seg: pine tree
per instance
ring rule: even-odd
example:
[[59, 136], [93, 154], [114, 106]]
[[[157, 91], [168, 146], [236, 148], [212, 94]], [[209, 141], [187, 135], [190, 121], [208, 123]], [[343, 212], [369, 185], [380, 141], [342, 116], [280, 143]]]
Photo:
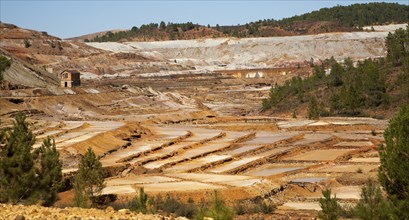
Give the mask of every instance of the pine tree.
[[337, 219], [340, 214], [342, 210], [337, 201], [337, 200], [336, 196], [335, 196], [331, 198], [331, 189], [327, 189], [322, 191], [324, 198], [320, 198], [319, 201], [320, 206], [323, 210], [318, 213], [318, 217], [321, 219], [328, 220], [333, 220]]
[[76, 176], [74, 180], [73, 186], [74, 190], [74, 196], [73, 200], [72, 205], [76, 207], [87, 208], [89, 207], [88, 203], [89, 203], [84, 191], [84, 186], [83, 186], [81, 181], [77, 178], [80, 178]]
[[308, 119], [319, 119], [320, 113], [320, 111], [318, 103], [316, 98], [312, 96], [313, 97], [310, 97], [308, 108]]
[[166, 25], [164, 21], [161, 21], [159, 27], [161, 30], [165, 30], [166, 29]]
[[359, 113], [359, 108], [361, 104], [360, 98], [360, 94], [356, 88], [352, 86], [350, 87], [349, 87], [347, 95], [347, 100], [345, 104], [347, 107], [350, 114], [355, 115]]
[[382, 185], [389, 195], [397, 209], [397, 216], [399, 216], [403, 219], [409, 219], [409, 209], [406, 208], [409, 206], [409, 162], [409, 104], [402, 107], [396, 117], [390, 120], [389, 125], [384, 134], [386, 146], [381, 146], [380, 151], [381, 165], [379, 171], [379, 178]]
[[29, 130], [28, 125], [25, 121], [26, 118], [24, 114], [18, 113], [15, 118], [15, 121], [11, 130], [6, 132], [3, 145], [0, 154], [0, 197], [3, 202], [8, 202], [17, 203], [23, 200], [30, 199], [34, 192], [37, 179], [34, 167], [34, 160], [31, 152], [35, 139], [31, 131]]
[[358, 203], [355, 208], [354, 212], [356, 217], [360, 219], [369, 220], [375, 220], [390, 219], [391, 209], [389, 202], [382, 196], [381, 189], [370, 179], [362, 188], [361, 197]]
[[91, 148], [88, 148], [86, 153], [81, 160], [78, 171], [75, 178], [74, 187], [75, 191], [74, 202], [74, 206], [84, 207], [84, 204], [88, 205], [93, 197], [98, 196], [102, 191], [105, 186], [104, 182], [102, 165]]
[[38, 160], [40, 165], [38, 171], [37, 170], [39, 181], [37, 187], [38, 194], [44, 205], [49, 206], [53, 204], [56, 200], [58, 191], [61, 185], [62, 175], [62, 164], [59, 158], [59, 153], [56, 148], [54, 139], [51, 143], [51, 140], [48, 136], [43, 142], [42, 146], [35, 151]]

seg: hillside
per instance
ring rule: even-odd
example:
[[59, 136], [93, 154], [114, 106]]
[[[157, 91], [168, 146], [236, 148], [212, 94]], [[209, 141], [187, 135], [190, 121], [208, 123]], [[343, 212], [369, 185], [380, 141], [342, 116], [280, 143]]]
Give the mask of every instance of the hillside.
[[407, 43], [409, 36], [409, 26], [404, 29], [397, 29], [394, 34], [389, 33], [386, 39], [386, 45], [387, 55], [385, 58], [367, 59], [354, 64], [350, 58], [346, 58], [342, 63], [338, 62], [333, 58], [325, 60], [322, 64], [314, 66], [313, 73], [308, 78], [294, 77], [282, 85], [276, 85], [272, 87], [268, 98], [263, 101], [263, 108], [268, 114], [280, 112], [291, 112], [295, 115], [299, 112], [303, 112], [307, 109], [309, 118], [317, 118], [321, 116], [332, 116], [336, 115], [347, 116], [360, 116], [385, 117], [384, 112], [392, 112], [403, 104], [409, 102], [409, 49]]
[[115, 30], [111, 30], [98, 32], [89, 34], [83, 35], [77, 37], [67, 38], [64, 40], [79, 41], [84, 41], [86, 39], [92, 39], [98, 37], [96, 36], [100, 37], [107, 34], [108, 32], [115, 33], [122, 31], [124, 31], [126, 30], [116, 29]]
[[[153, 42], [123, 42], [85, 43], [89, 46], [115, 53], [149, 53], [167, 60], [174, 61], [180, 64], [191, 66], [199, 70], [220, 70], [249, 69], [260, 68], [309, 66], [311, 58], [317, 63], [333, 56], [336, 60], [341, 61], [346, 57], [350, 57], [355, 61], [378, 57], [386, 55], [384, 40], [388, 32], [400, 27], [404, 27], [407, 25], [391, 25], [384, 27], [388, 31], [382, 31], [381, 26], [377, 32], [329, 33], [311, 35], [284, 37], [248, 38], [241, 39], [233, 38], [225, 38], [169, 41]], [[165, 73], [170, 71], [160, 71]]]
[[[267, 25], [245, 38], [231, 37], [236, 27], [203, 27], [192, 24], [152, 24], [126, 32], [107, 33], [109, 37], [119, 42], [86, 42], [59, 39], [44, 32], [25, 29], [9, 24], [0, 23], [0, 69], [1, 73], [0, 90], [0, 204], [0, 219], [217, 219], [221, 216], [227, 219], [316, 219], [320, 210], [321, 191], [330, 188], [342, 205], [353, 206], [361, 201], [361, 188], [369, 178], [376, 179], [381, 161], [378, 147], [385, 144], [384, 134], [389, 121], [400, 105], [409, 103], [409, 28], [406, 23], [368, 26], [360, 28], [361, 24], [345, 25], [342, 21], [300, 20], [294, 19], [291, 27], [257, 23], [241, 26], [243, 33], [259, 25]], [[103, 169], [99, 175], [105, 186], [94, 193], [81, 192], [84, 179], [95, 180], [95, 175], [75, 175], [82, 172], [84, 163], [83, 157], [90, 147], [100, 163], [92, 163]], [[58, 74], [67, 68], [80, 71], [81, 85], [69, 88], [60, 86]], [[42, 143], [52, 137], [62, 168], [57, 164], [48, 170], [43, 165], [47, 158]], [[62, 173], [63, 183], [58, 180], [51, 185], [41, 183], [55, 170]], [[20, 111], [27, 116], [26, 123], [15, 123]], [[161, 40], [170, 37], [170, 33], [177, 33], [173, 39], [185, 38], [190, 40]], [[18, 178], [21, 173], [26, 174], [32, 171], [33, 178]], [[41, 207], [45, 202], [49, 194], [51, 207]], [[16, 179], [21, 179], [28, 184], [23, 187]], [[94, 207], [89, 209], [77, 208], [71, 205]], [[135, 40], [150, 41], [157, 37], [156, 42], [135, 42]], [[29, 172], [18, 172], [23, 165]], [[120, 33], [131, 34], [124, 39]], [[278, 34], [295, 36], [268, 36]], [[320, 27], [337, 27], [328, 30]]]
[[295, 22], [306, 21], [329, 21], [336, 22], [348, 27], [358, 27], [394, 23], [404, 23], [408, 21], [409, 5], [400, 5], [396, 3], [378, 3], [361, 4], [355, 4], [348, 6], [338, 6], [330, 8], [325, 8], [305, 14], [283, 19], [277, 22], [283, 24], [294, 24]]
[[[212, 27], [208, 25], [193, 24], [192, 22], [182, 23], [165, 23], [165, 22], [145, 24], [139, 27], [133, 27], [129, 30], [116, 32], [110, 31], [103, 35], [91, 36], [84, 41], [91, 41], [98, 42], [139, 41], [183, 40], [203, 38], [226, 37], [236, 37], [240, 38], [257, 37], [288, 36], [334, 32], [348, 32], [360, 30], [365, 26], [381, 25], [395, 23], [404, 23], [408, 22], [409, 6], [395, 3], [369, 3], [367, 4], [355, 4], [348, 6], [338, 6], [330, 8], [325, 8], [308, 13], [278, 20], [270, 19], [266, 19], [248, 23], [244, 25], [230, 26], [221, 26], [217, 25]], [[82, 37], [77, 39], [83, 39]]]
[[48, 35], [46, 32], [24, 29], [12, 24], [0, 23], [0, 55], [12, 60], [12, 66], [4, 72], [4, 80], [15, 86], [32, 87], [58, 86], [58, 73], [66, 69], [76, 69], [82, 72], [83, 79], [93, 79], [104, 75], [129, 76], [135, 73], [142, 73], [159, 71], [160, 68], [177, 71], [182, 70], [188, 70], [192, 68], [169, 62], [163, 58], [141, 52], [131, 53], [112, 53], [89, 46], [81, 42], [62, 40], [56, 37]]

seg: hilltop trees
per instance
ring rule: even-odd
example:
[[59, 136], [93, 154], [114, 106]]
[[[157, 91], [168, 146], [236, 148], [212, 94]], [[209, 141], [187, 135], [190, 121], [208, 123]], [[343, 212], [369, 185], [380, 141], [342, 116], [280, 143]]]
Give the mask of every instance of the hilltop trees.
[[[344, 30], [360, 30], [363, 26], [370, 25], [376, 25], [394, 23], [404, 23], [408, 22], [409, 6], [392, 3], [370, 3], [366, 4], [355, 4], [347, 6], [338, 6], [330, 8], [323, 8], [319, 10], [279, 20], [267, 19], [251, 22], [243, 25], [229, 26], [220, 26], [218, 23], [214, 28], [207, 24], [207, 28], [212, 28], [215, 34], [210, 36], [217, 37], [222, 35], [233, 37], [262, 37], [277, 36], [277, 29], [288, 31], [291, 35], [295, 33], [302, 34], [308, 33], [310, 24], [322, 25], [318, 31], [316, 28], [312, 31], [324, 32], [328, 32], [336, 30], [340, 28]], [[126, 39], [135, 38], [146, 40], [169, 39], [185, 39], [184, 32], [200, 27], [204, 28], [206, 26], [191, 23], [193, 22], [179, 23], [166, 23], [161, 20], [160, 24], [154, 23], [141, 25], [140, 28], [132, 27], [130, 30], [113, 33], [108, 33], [102, 36], [98, 36], [89, 40], [99, 42], [114, 41], [118, 41]]]
[[48, 137], [41, 147], [33, 152], [32, 147], [36, 139], [29, 128], [24, 114], [20, 113], [15, 116], [15, 121], [12, 128], [1, 132], [0, 137], [1, 141], [0, 150], [0, 198], [1, 202], [21, 203], [34, 203], [40, 200], [43, 205], [52, 205], [56, 199], [56, 195], [61, 179], [61, 163], [59, 160], [59, 155], [53, 143], [51, 146], [51, 141]]
[[[333, 58], [324, 60], [322, 65], [313, 67], [313, 75], [307, 78], [294, 77], [290, 80], [286, 81], [283, 85], [274, 85], [271, 89], [268, 97], [262, 102], [262, 110], [272, 109], [278, 111], [292, 111], [296, 108], [303, 105], [306, 97], [315, 97], [319, 98], [316, 103], [309, 104], [309, 110], [314, 110], [317, 102], [320, 104], [320, 111], [321, 115], [333, 115], [356, 116], [368, 114], [364, 110], [372, 110], [387, 109], [393, 106], [398, 106], [409, 101], [409, 26], [406, 30], [400, 29], [393, 34], [389, 34], [386, 40], [386, 45], [388, 49], [388, 53], [387, 58], [369, 59], [358, 62], [354, 65], [350, 58], [346, 58], [343, 63], [339, 63]], [[390, 75], [395, 77], [387, 77]]]
[[405, 5], [400, 5], [396, 3], [370, 3], [366, 4], [355, 4], [348, 6], [338, 6], [330, 8], [323, 8], [319, 10], [308, 13], [301, 15], [283, 19], [278, 23], [286, 23], [291, 25], [298, 21], [329, 21], [338, 22], [344, 25], [352, 27], [362, 27], [366, 25], [390, 23], [393, 21], [399, 23], [404, 23], [408, 21], [407, 15], [409, 11], [409, 6]]
[[104, 173], [103, 172], [102, 165], [91, 148], [88, 148], [87, 152], [82, 158], [79, 167], [78, 171], [75, 177], [74, 184], [75, 195], [74, 198], [73, 205], [79, 207], [89, 207], [91, 200], [94, 196], [98, 196], [102, 191], [105, 186], [103, 177]]

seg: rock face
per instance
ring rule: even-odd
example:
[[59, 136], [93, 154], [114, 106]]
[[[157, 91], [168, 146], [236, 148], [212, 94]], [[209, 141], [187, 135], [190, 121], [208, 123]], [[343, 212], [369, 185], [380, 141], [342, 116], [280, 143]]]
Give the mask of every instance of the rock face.
[[394, 25], [384, 26], [375, 32], [351, 32], [329, 33], [313, 35], [282, 37], [248, 38], [237, 39], [235, 38], [223, 38], [151, 42], [123, 42], [87, 43], [88, 46], [107, 51], [119, 53], [139, 53], [159, 59], [174, 60], [179, 64], [193, 66], [197, 69], [211, 70], [220, 68], [225, 69], [241, 69], [291, 66], [308, 61], [312, 58], [316, 61], [332, 57], [340, 61], [349, 56], [353, 60], [363, 60], [367, 58], [372, 58], [381, 57], [386, 55], [384, 40], [389, 31], [393, 31], [398, 28], [405, 28], [404, 24], [400, 25]]
[[12, 220], [17, 219], [21, 220], [26, 219], [131, 219], [150, 220], [154, 220], [171, 219], [169, 218], [157, 215], [146, 215], [134, 212], [128, 210], [125, 212], [115, 211], [111, 208], [105, 210], [93, 209], [72, 208], [72, 207], [61, 209], [62, 208], [44, 207], [35, 205], [29, 206], [18, 205], [0, 204], [0, 219], [8, 219]]

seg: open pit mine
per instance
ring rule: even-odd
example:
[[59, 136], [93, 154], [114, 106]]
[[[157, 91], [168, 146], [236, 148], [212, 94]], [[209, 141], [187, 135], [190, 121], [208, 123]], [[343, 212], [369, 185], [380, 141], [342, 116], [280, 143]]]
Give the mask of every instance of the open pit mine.
[[[134, 197], [142, 186], [148, 195], [171, 194], [186, 202], [190, 197], [197, 203], [217, 190], [229, 205], [236, 201], [258, 199], [276, 204], [273, 218], [304, 218], [315, 217], [320, 209], [318, 201], [321, 196], [321, 190], [330, 187], [342, 204], [353, 204], [358, 201], [362, 184], [370, 177], [376, 177], [380, 162], [377, 147], [384, 142], [383, 133], [388, 120], [368, 118], [325, 117], [318, 120], [306, 120], [306, 110], [298, 112], [297, 118], [285, 113], [272, 116], [263, 114], [260, 110], [262, 100], [266, 98], [272, 85], [281, 84], [295, 76], [307, 77], [312, 73], [310, 62], [316, 63], [331, 57], [340, 61], [349, 56], [353, 61], [386, 56], [384, 40], [389, 31], [406, 25], [379, 26], [372, 32], [330, 33], [300, 36], [238, 39], [226, 38], [154, 42], [88, 43], [61, 40], [62, 50], [51, 49], [48, 42], [56, 39], [43, 33], [24, 29], [1, 23], [0, 53], [13, 60], [11, 67], [4, 72], [4, 79], [10, 83], [9, 88], [0, 91], [0, 116], [3, 127], [11, 126], [16, 113], [22, 111], [27, 115], [30, 128], [36, 137], [34, 148], [38, 148], [47, 136], [54, 138], [63, 163], [63, 176], [69, 179], [76, 173], [81, 156], [90, 146], [99, 158], [106, 173], [104, 194], [116, 194], [118, 201]], [[80, 86], [65, 87], [62, 81], [66, 70], [74, 70], [80, 73]], [[57, 204], [68, 203], [73, 191], [61, 192]], [[31, 47], [25, 48], [22, 39], [30, 39]]]

